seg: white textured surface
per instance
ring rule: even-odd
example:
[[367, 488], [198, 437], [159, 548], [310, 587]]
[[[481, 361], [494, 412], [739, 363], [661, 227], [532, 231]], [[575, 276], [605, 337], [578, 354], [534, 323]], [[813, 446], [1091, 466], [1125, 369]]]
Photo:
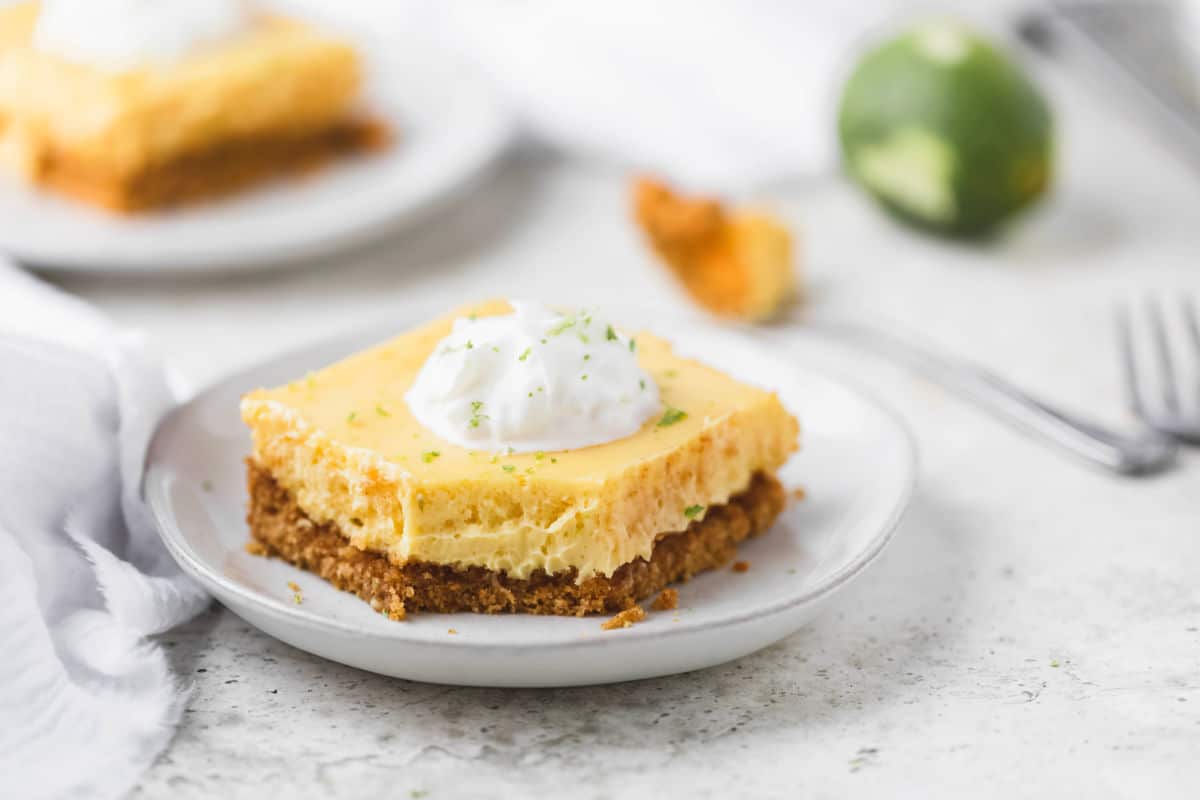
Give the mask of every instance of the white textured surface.
[[[221, 610], [165, 637], [177, 667], [195, 680], [196, 691], [174, 746], [142, 782], [143, 797], [384, 797], [426, 791], [429, 797], [563, 795], [578, 798], [660, 795], [813, 797], [1190, 797], [1200, 777], [1200, 464], [1191, 452], [1182, 471], [1137, 483], [1088, 471], [1007, 430], [937, 389], [868, 355], [810, 341], [796, 332], [808, 360], [853, 376], [888, 396], [910, 419], [923, 449], [922, 480], [911, 512], [884, 557], [817, 622], [779, 645], [737, 663], [694, 674], [606, 688], [542, 691], [446, 689], [381, 678], [317, 660], [268, 639]], [[1151, 286], [1200, 288], [1200, 190], [1192, 177], [1117, 122], [1073, 101], [1064, 125], [1065, 178], [1052, 205], [1008, 241], [980, 250], [921, 238], [886, 223], [851, 190], [832, 179], [780, 189], [777, 206], [806, 230], [814, 304], [917, 328], [949, 350], [964, 352], [1059, 401], [1120, 417], [1109, 313], [1119, 292]], [[145, 327], [187, 376], [202, 383], [237, 366], [411, 304], [436, 312], [453, 302], [495, 294], [679, 305], [680, 301], [627, 225], [624, 188], [618, 175], [524, 163], [418, 236], [306, 271], [203, 283], [67, 283], [124, 322]]]

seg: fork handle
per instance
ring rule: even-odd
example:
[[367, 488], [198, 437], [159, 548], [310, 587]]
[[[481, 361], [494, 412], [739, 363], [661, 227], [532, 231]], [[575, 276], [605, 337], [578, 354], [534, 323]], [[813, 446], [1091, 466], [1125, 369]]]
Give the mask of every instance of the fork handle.
[[1122, 475], [1148, 475], [1164, 469], [1173, 462], [1177, 447], [1174, 442], [1150, 431], [1126, 433], [1058, 408], [1032, 395], [987, 369], [954, 357], [938, 353], [901, 337], [859, 324], [829, 321], [805, 321], [804, 326], [814, 332], [897, 359], [938, 384], [974, 402], [1000, 419], [1037, 438], [1057, 446], [1089, 463]]

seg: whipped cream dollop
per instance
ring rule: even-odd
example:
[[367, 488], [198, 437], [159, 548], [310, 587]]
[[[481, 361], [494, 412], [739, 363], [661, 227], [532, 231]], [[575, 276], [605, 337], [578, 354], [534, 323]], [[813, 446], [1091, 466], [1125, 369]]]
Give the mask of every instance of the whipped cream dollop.
[[514, 314], [455, 320], [451, 333], [435, 346], [405, 398], [416, 420], [443, 439], [469, 449], [522, 452], [576, 449], [617, 440], [632, 435], [661, 410], [658, 389], [652, 378], [637, 364], [636, 344], [603, 319], [585, 311], [563, 314], [538, 304], [513, 302]]
[[34, 47], [69, 61], [114, 71], [130, 69], [144, 65], [174, 61], [205, 44], [230, 38], [245, 30], [251, 24], [252, 16], [244, 0], [43, 0], [33, 35]]

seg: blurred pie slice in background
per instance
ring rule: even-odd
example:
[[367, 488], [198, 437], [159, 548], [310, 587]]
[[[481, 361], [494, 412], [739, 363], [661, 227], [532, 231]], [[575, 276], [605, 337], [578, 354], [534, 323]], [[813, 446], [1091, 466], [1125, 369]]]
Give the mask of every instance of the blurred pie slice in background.
[[[0, 8], [0, 163], [31, 184], [119, 213], [151, 210], [224, 195], [281, 175], [306, 171], [333, 158], [380, 147], [388, 140], [387, 128], [363, 115], [357, 106], [362, 77], [358, 54], [350, 45], [299, 22], [234, 5], [239, 16], [204, 40], [186, 27], [197, 20], [178, 17], [179, 4], [145, 4], [147, 19], [122, 19], [106, 25], [102, 6], [54, 5], [48, 1]], [[211, 22], [216, 7], [191, 5], [189, 13]], [[187, 44], [167, 53], [168, 31]]]

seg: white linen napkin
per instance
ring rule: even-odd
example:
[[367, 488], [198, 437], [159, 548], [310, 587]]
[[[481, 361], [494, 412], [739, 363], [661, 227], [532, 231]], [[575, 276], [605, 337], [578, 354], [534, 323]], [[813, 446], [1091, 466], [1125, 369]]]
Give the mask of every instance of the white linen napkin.
[[177, 569], [152, 528], [138, 494], [144, 450], [157, 419], [174, 403], [163, 368], [137, 338], [119, 331], [97, 311], [0, 262], [0, 654], [0, 794], [15, 798], [112, 798], [124, 795], [169, 741], [184, 699], [161, 648], [145, 638], [189, 619], [205, 607], [209, 598]]
[[852, 3], [819, 3], [788, 0], [671, 0], [576, 3], [557, 0], [523, 0], [499, 3], [435, 3], [437, 26], [450, 43], [484, 68], [535, 137], [571, 153], [594, 156], [639, 169], [648, 169], [693, 188], [732, 191], [832, 169], [836, 164], [835, 111], [841, 77], [852, 67], [858, 41], [909, 3], [902, 0], [862, 0]]

